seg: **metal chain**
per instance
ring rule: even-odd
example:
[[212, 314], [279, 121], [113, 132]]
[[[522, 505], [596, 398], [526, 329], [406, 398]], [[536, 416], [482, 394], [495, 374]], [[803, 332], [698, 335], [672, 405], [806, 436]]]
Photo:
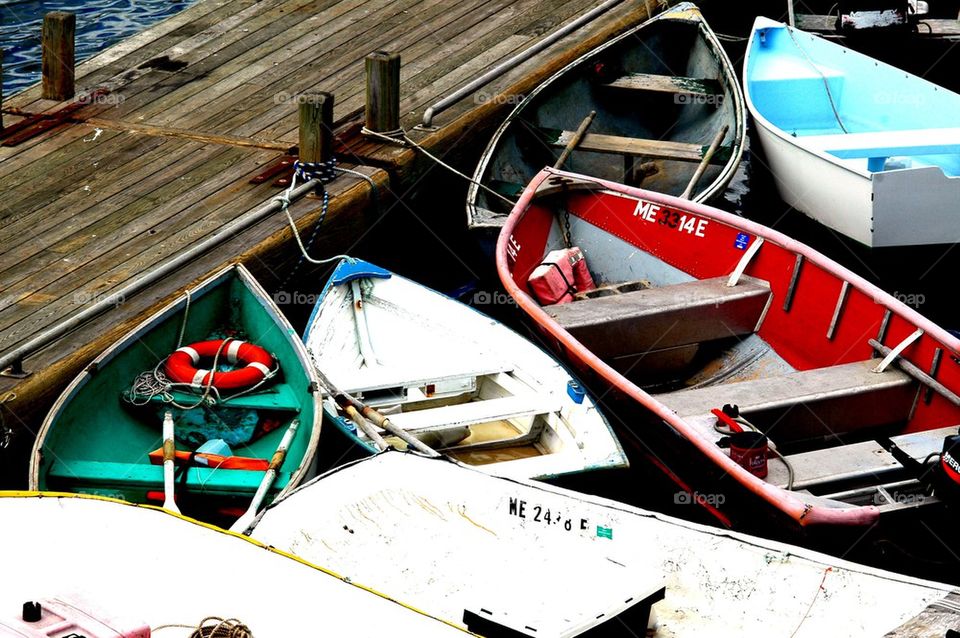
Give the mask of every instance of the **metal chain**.
[[567, 187], [567, 182], [563, 181], [561, 185], [562, 189], [563, 199], [562, 209], [563, 211], [563, 226], [561, 230], [566, 248], [572, 248], [572, 239], [569, 207], [567, 205], [568, 192]]

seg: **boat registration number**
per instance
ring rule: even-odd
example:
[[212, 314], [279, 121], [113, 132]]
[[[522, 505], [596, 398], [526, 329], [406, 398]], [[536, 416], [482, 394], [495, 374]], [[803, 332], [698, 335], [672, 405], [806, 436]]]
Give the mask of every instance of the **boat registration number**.
[[[565, 516], [562, 512], [553, 510], [540, 504], [529, 502], [521, 498], [510, 497], [508, 504], [508, 513], [512, 516], [571, 532], [585, 533], [589, 534], [594, 530], [588, 518], [575, 516]], [[596, 536], [612, 539], [612, 528], [596, 525]]]
[[647, 222], [659, 224], [697, 237], [704, 237], [709, 221], [690, 214], [672, 210], [649, 201], [639, 200], [632, 215]]

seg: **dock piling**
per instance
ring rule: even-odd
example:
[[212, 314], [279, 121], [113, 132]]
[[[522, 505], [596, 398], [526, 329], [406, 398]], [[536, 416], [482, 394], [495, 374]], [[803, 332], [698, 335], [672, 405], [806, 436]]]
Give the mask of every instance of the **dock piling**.
[[74, 95], [75, 67], [75, 43], [76, 17], [73, 13], [61, 11], [50, 11], [44, 17], [42, 32], [42, 98], [61, 101], [71, 99]]
[[299, 161], [314, 163], [328, 161], [332, 155], [332, 133], [334, 98], [333, 94], [325, 92], [308, 92], [301, 95], [299, 101]]
[[385, 134], [394, 133], [400, 129], [399, 97], [400, 73], [400, 55], [381, 51], [377, 51], [368, 55], [365, 60], [366, 80], [366, 110], [365, 125], [368, 130]]

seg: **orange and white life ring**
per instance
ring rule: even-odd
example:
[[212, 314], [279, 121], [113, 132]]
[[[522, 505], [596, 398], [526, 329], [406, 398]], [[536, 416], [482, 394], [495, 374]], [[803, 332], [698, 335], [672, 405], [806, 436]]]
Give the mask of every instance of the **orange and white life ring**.
[[[267, 351], [259, 346], [239, 340], [227, 339], [198, 342], [179, 348], [167, 358], [164, 369], [168, 378], [177, 383], [189, 384], [194, 387], [201, 388], [208, 385], [212, 374], [212, 386], [220, 390], [242, 389], [251, 387], [261, 382], [269, 376], [274, 365], [274, 359]], [[202, 358], [214, 359], [218, 352], [225, 361], [232, 364], [243, 363], [244, 367], [224, 372], [216, 372], [198, 367]]]

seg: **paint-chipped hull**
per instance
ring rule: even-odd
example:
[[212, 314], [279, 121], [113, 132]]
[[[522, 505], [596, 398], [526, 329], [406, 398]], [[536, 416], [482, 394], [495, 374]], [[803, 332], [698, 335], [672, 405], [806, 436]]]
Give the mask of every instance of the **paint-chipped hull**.
[[[631, 601], [665, 586], [665, 598], [653, 607], [658, 622], [656, 636], [749, 636], [761, 634], [772, 636], [837, 636], [884, 635], [950, 594], [951, 587], [870, 568], [796, 547], [679, 520], [600, 498], [528, 481], [495, 478], [458, 464], [389, 451], [321, 476], [265, 511], [252, 537], [332, 568], [410, 601], [431, 614], [462, 624], [464, 609], [484, 609], [500, 618], [504, 614], [547, 635], [578, 635], [561, 630], [618, 614]], [[613, 619], [610, 623], [641, 637], [646, 627]], [[932, 631], [915, 636], [941, 636]]]

